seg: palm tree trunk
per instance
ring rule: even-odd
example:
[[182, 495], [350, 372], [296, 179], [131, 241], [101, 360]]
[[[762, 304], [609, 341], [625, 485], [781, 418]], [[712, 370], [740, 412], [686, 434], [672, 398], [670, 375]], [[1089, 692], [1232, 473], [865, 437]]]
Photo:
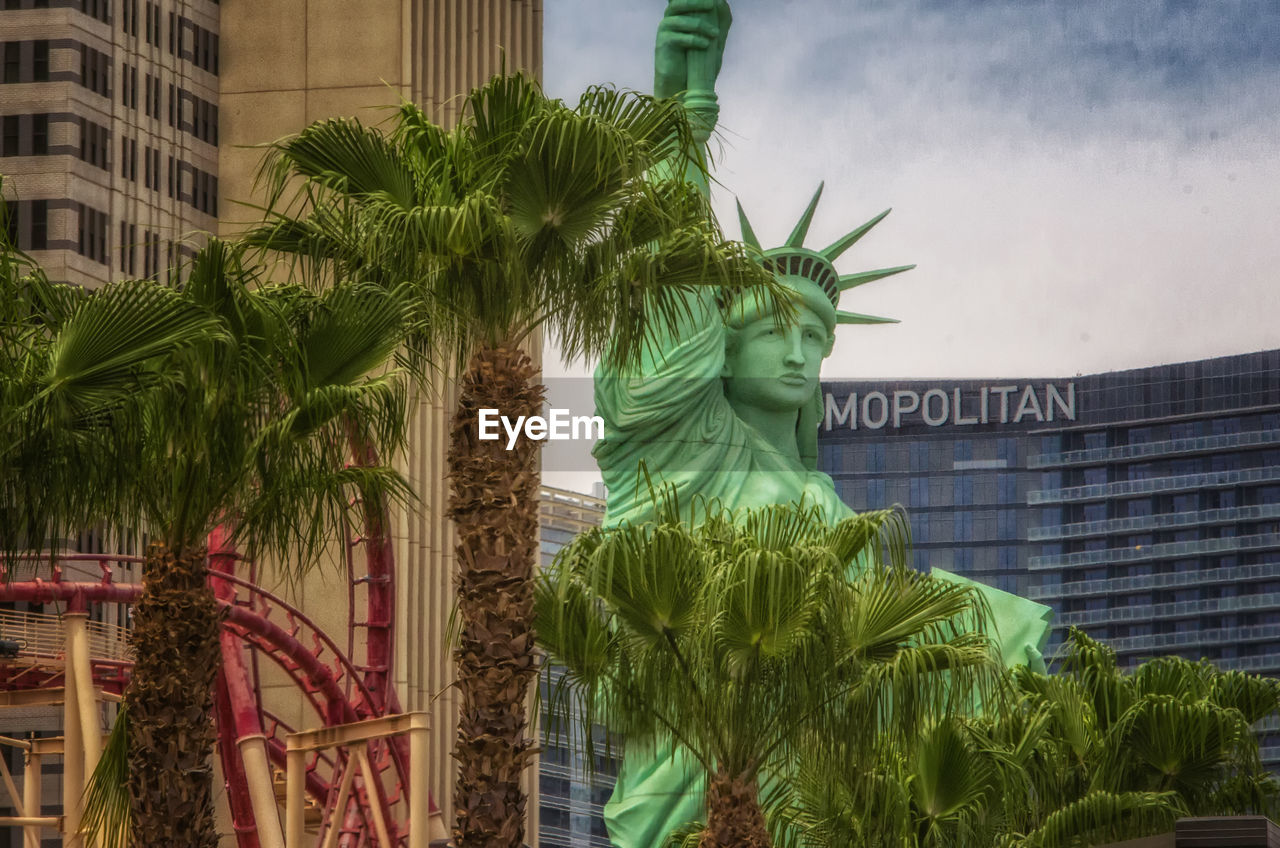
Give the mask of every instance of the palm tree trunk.
[[462, 704], [454, 755], [458, 762], [453, 839], [457, 848], [517, 848], [523, 844], [526, 798], [519, 782], [529, 761], [532, 742], [527, 736], [526, 695], [536, 673], [532, 620], [534, 556], [538, 548], [539, 442], [521, 437], [509, 452], [506, 438], [479, 440], [479, 410], [492, 408], [509, 417], [540, 415], [544, 388], [535, 382], [536, 370], [527, 355], [513, 346], [483, 347], [474, 356], [463, 379], [449, 447], [450, 516], [457, 530], [457, 594], [460, 631], [455, 657]]
[[707, 796], [708, 822], [698, 848], [771, 848], [772, 842], [758, 798], [757, 780], [732, 776], [721, 770], [708, 781]]
[[215, 736], [212, 720], [212, 686], [220, 659], [218, 635], [222, 615], [206, 579], [205, 550], [172, 550], [158, 541], [147, 550], [142, 595], [134, 610], [130, 643], [136, 656], [131, 680], [124, 697], [129, 711], [129, 759], [133, 844], [150, 848], [217, 848], [218, 840], [212, 801], [212, 760]]

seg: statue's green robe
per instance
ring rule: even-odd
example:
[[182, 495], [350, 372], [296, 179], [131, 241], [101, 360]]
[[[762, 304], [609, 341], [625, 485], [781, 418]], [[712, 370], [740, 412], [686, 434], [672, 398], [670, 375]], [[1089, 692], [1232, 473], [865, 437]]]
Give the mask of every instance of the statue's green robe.
[[[647, 480], [637, 472], [642, 460], [654, 485], [673, 484], [684, 508], [696, 497], [719, 500], [721, 507], [737, 510], [787, 502], [815, 503], [833, 523], [854, 513], [837, 495], [831, 477], [774, 448], [735, 414], [725, 395], [721, 375], [725, 354], [725, 329], [717, 315], [701, 324], [686, 323], [684, 331], [648, 352], [637, 370], [620, 374], [601, 367], [595, 373], [596, 412], [605, 420], [604, 437], [593, 450], [608, 490], [605, 526], [645, 521], [653, 516]], [[645, 750], [628, 744], [615, 790], [604, 811], [611, 839], [618, 848], [659, 848], [669, 833], [684, 824], [705, 819], [705, 777], [694, 758], [667, 745]], [[1044, 665], [1039, 652], [1047, 636], [1050, 608], [986, 586], [974, 583], [988, 600], [997, 630], [996, 638], [1006, 663]], [[801, 454], [816, 435], [816, 415], [799, 415]], [[935, 569], [935, 575], [962, 582], [971, 582]]]

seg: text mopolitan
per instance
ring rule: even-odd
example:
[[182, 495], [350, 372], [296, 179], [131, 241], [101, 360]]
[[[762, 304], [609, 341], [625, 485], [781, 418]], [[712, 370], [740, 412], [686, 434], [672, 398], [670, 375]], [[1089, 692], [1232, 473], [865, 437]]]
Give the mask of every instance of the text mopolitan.
[[824, 429], [829, 432], [837, 427], [879, 429], [887, 425], [896, 428], [909, 424], [922, 423], [929, 426], [1021, 423], [1028, 418], [1037, 422], [1076, 421], [1076, 391], [1073, 381], [1062, 388], [1054, 384], [1028, 385], [984, 386], [971, 390], [934, 388], [922, 392], [903, 390], [889, 392], [869, 391], [860, 398], [856, 392], [847, 395], [842, 405], [830, 391], [824, 397]]

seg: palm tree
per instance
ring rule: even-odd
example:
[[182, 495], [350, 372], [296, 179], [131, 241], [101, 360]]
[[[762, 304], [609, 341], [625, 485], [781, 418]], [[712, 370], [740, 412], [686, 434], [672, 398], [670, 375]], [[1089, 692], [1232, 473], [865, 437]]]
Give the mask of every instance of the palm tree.
[[[415, 339], [415, 350], [440, 363], [445, 377], [462, 374], [448, 445], [449, 514], [456, 528], [458, 639], [455, 655], [462, 704], [457, 738], [454, 841], [459, 847], [521, 845], [525, 799], [518, 782], [533, 750], [526, 731], [526, 693], [536, 671], [532, 622], [532, 575], [537, 541], [538, 441], [523, 439], [509, 452], [503, 442], [478, 439], [478, 410], [495, 409], [512, 418], [540, 414], [544, 395], [535, 367], [520, 346], [541, 330], [555, 337], [567, 359], [605, 354], [621, 362], [635, 360], [658, 325], [673, 326], [694, 286], [773, 285], [737, 245], [722, 240], [696, 187], [681, 180], [646, 180], [655, 165], [673, 159], [684, 174], [684, 151], [695, 148], [680, 104], [601, 88], [589, 90], [574, 109], [547, 97], [524, 75], [497, 77], [467, 98], [461, 123], [450, 132], [432, 124], [418, 107], [404, 103], [388, 135], [348, 119], [321, 122], [274, 148], [272, 204], [280, 209], [248, 238], [268, 248], [298, 256], [300, 271], [319, 281], [354, 279], [416, 285], [421, 314], [430, 320]], [[284, 202], [284, 188], [301, 183], [295, 207]]]
[[[316, 296], [297, 286], [258, 286], [255, 272], [243, 264], [240, 249], [213, 240], [195, 259], [181, 291], [145, 281], [110, 286], [91, 295], [53, 335], [50, 358], [36, 379], [47, 405], [98, 425], [95, 442], [111, 445], [106, 476], [119, 475], [98, 495], [96, 517], [115, 525], [147, 528], [153, 538], [146, 552], [141, 600], [135, 606], [130, 640], [136, 658], [125, 700], [128, 717], [128, 767], [134, 843], [152, 846], [217, 846], [213, 815], [211, 686], [219, 664], [220, 612], [206, 579], [205, 538], [217, 525], [226, 525], [247, 553], [278, 552], [298, 570], [315, 561], [345, 520], [348, 501], [358, 489], [367, 497], [403, 494], [401, 479], [388, 467], [345, 467], [350, 430], [387, 455], [402, 440], [405, 393], [397, 372], [372, 377], [402, 341], [404, 309], [395, 294], [376, 286], [342, 286]], [[157, 323], [150, 308], [158, 303], [190, 315], [200, 333], [185, 347], [157, 346], [149, 340]], [[131, 358], [102, 357], [114, 351], [128, 352]], [[136, 380], [139, 361], [149, 378]], [[150, 359], [135, 354], [151, 345]]]
[[1057, 848], [1134, 838], [1171, 830], [1176, 819], [1186, 815], [1275, 814], [1280, 787], [1262, 768], [1250, 727], [1280, 707], [1276, 681], [1175, 658], [1152, 659], [1128, 674], [1120, 671], [1113, 650], [1074, 629], [1069, 636], [1060, 674], [1047, 675], [1020, 668], [1006, 672], [1005, 696], [978, 716], [928, 718], [918, 735], [878, 747], [873, 757], [851, 755], [846, 745], [808, 750], [797, 793], [803, 838], [792, 844], [810, 846], [866, 845], [899, 848], [981, 845]]
[[1169, 814], [1196, 815], [1275, 814], [1280, 786], [1262, 767], [1252, 726], [1280, 708], [1280, 685], [1276, 681], [1173, 657], [1151, 659], [1127, 674], [1119, 669], [1114, 651], [1073, 628], [1068, 638], [1059, 678], [1022, 671], [1016, 676], [1026, 709], [1044, 711], [1049, 718], [1041, 745], [1041, 763], [1054, 758], [1062, 767], [1055, 784], [1047, 773], [1037, 775], [1053, 811], [1027, 835], [1033, 845], [1063, 844], [1061, 820], [1074, 819], [1068, 826], [1080, 831], [1080, 821], [1108, 825], [1112, 839], [1154, 832], [1145, 822], [1128, 822], [1123, 815], [1107, 822], [1106, 810], [1128, 799], [1164, 796]]
[[[979, 601], [970, 589], [908, 571], [896, 555], [891, 565], [870, 565], [851, 578], [848, 566], [860, 555], [874, 560], [883, 540], [901, 542], [901, 513], [885, 511], [854, 516], [829, 527], [818, 511], [792, 505], [767, 507], [735, 516], [712, 507], [682, 515], [671, 494], [666, 494], [652, 523], [586, 532], [567, 548], [539, 581], [535, 598], [542, 645], [567, 671], [564, 679], [588, 723], [598, 718], [632, 745], [670, 738], [690, 753], [707, 776], [707, 823], [696, 838], [700, 847], [769, 846], [785, 829], [777, 821], [771, 836], [765, 809], [783, 807], [798, 752], [816, 740], [841, 740], [866, 748], [879, 737], [908, 735], [920, 711], [966, 703], [992, 666]], [[774, 782], [770, 802], [761, 800], [761, 781], [769, 775], [785, 777]]]
[[[124, 491], [136, 468], [119, 456], [120, 438], [127, 424], [118, 401], [153, 387], [164, 377], [155, 367], [156, 360], [216, 337], [219, 330], [213, 317], [173, 292], [142, 281], [123, 281], [91, 296], [80, 287], [50, 283], [42, 269], [8, 240], [7, 227], [0, 226], [0, 555], [11, 555], [21, 550], [39, 550], [94, 523], [105, 503]], [[85, 341], [77, 346], [62, 335], [68, 326]], [[7, 218], [8, 208], [0, 198], [0, 219]]]

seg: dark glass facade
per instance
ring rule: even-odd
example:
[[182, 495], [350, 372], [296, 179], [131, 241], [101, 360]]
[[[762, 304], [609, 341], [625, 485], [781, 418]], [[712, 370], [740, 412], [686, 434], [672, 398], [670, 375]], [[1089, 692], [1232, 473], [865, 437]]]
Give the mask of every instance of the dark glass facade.
[[[541, 727], [546, 735], [540, 759], [538, 779], [538, 844], [542, 848], [611, 848], [603, 818], [603, 807], [612, 793], [618, 765], [606, 743], [604, 728], [591, 727], [595, 747], [593, 768], [587, 769], [584, 751], [574, 740], [583, 730], [580, 717], [555, 698], [554, 689], [562, 670], [552, 666], [549, 686], [545, 674], [540, 680]], [[604, 501], [599, 498], [545, 487], [542, 492], [540, 536], [542, 568], [550, 566], [556, 554], [580, 532], [600, 524], [604, 513]]]
[[[1056, 616], [1048, 653], [1052, 654], [1070, 625], [1108, 642], [1128, 666], [1158, 655], [1178, 655], [1256, 673], [1280, 676], [1280, 349], [1214, 359], [1068, 378], [838, 382], [824, 385], [826, 412], [819, 438], [821, 469], [831, 474], [844, 500], [857, 510], [902, 503], [910, 517], [916, 566], [945, 568], [1053, 606]], [[1273, 770], [1280, 766], [1280, 727], [1263, 727], [1263, 756]]]

